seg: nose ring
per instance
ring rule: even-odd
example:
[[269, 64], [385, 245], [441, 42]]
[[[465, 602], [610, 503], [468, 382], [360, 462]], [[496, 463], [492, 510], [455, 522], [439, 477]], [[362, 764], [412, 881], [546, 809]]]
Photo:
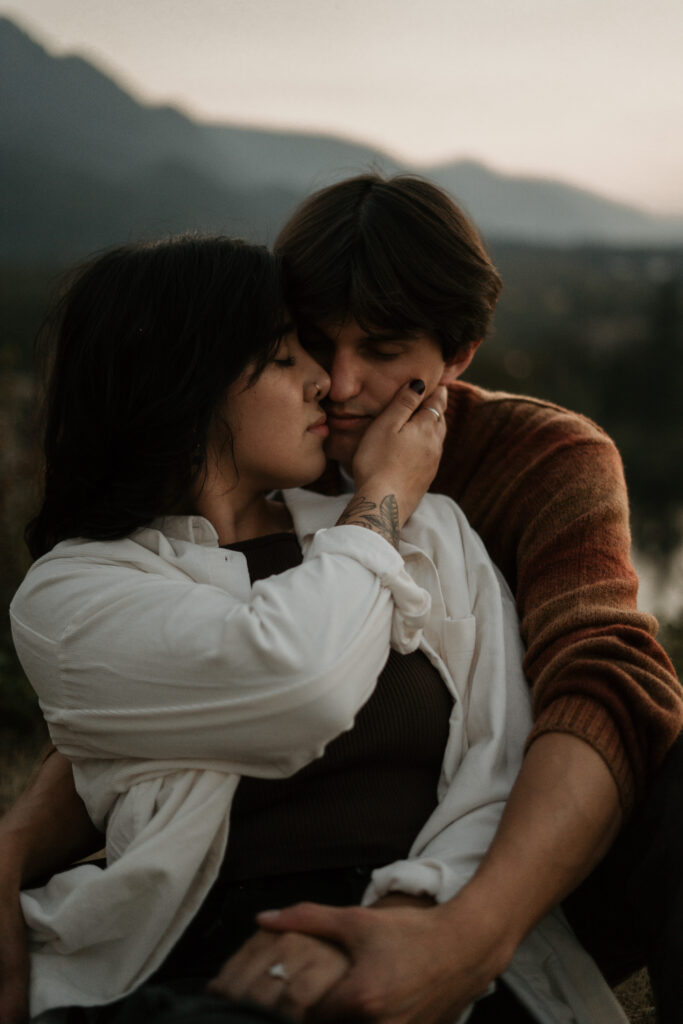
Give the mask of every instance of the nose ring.
[[322, 392], [322, 386], [317, 382], [315, 382], [316, 394], [316, 398], [319, 397]]

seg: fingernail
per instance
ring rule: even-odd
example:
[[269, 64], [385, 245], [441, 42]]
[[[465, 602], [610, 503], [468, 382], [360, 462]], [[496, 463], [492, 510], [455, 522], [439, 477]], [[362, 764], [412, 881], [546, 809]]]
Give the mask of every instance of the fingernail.
[[256, 916], [260, 919], [264, 918], [267, 919], [275, 919], [280, 915], [280, 911], [276, 909], [271, 910], [266, 910], [260, 911]]
[[420, 379], [413, 379], [410, 384], [410, 388], [418, 394], [423, 394], [425, 390], [425, 382]]

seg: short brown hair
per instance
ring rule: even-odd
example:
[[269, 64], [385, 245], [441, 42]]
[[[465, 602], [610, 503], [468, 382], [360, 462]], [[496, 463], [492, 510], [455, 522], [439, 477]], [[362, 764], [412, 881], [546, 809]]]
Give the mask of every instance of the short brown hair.
[[274, 246], [284, 260], [288, 304], [296, 320], [303, 326], [353, 318], [365, 329], [387, 329], [410, 333], [422, 330], [435, 336], [446, 359], [451, 358], [460, 348], [485, 337], [503, 284], [472, 222], [443, 190], [415, 176], [399, 176], [388, 180], [376, 174], [365, 174], [322, 189], [304, 201], [283, 228]]

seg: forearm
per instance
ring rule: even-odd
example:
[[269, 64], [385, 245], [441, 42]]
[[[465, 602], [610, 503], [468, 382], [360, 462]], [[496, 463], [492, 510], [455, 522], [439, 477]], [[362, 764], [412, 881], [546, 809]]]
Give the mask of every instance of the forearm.
[[520, 942], [539, 920], [581, 882], [604, 856], [619, 831], [622, 817], [617, 788], [609, 770], [600, 756], [584, 742], [568, 734], [552, 733], [540, 737], [529, 749], [490, 848], [472, 880], [451, 902], [455, 910], [454, 920], [461, 923], [463, 909], [469, 906], [480, 918], [482, 927], [490, 936], [492, 972], [497, 974], [504, 968]]
[[70, 761], [55, 751], [44, 762], [27, 788], [14, 805], [0, 821], [0, 874], [5, 884], [24, 885], [64, 868], [74, 861], [98, 850], [103, 844], [103, 837], [94, 827], [74, 786]]

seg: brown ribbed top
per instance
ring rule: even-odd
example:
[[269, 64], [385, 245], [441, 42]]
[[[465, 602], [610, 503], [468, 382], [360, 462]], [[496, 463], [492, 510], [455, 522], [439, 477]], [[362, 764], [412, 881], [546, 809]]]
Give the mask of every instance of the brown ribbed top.
[[[383, 864], [406, 856], [419, 829], [436, 805], [438, 781], [447, 737], [452, 700], [438, 672], [420, 651], [405, 656], [392, 651], [371, 697], [357, 715], [354, 727], [329, 744], [323, 756], [286, 780], [243, 778], [233, 801], [228, 849], [221, 873], [222, 880], [239, 880], [327, 868]], [[285, 533], [259, 538], [230, 546], [246, 555], [252, 581], [298, 565], [303, 558], [295, 534]]]

